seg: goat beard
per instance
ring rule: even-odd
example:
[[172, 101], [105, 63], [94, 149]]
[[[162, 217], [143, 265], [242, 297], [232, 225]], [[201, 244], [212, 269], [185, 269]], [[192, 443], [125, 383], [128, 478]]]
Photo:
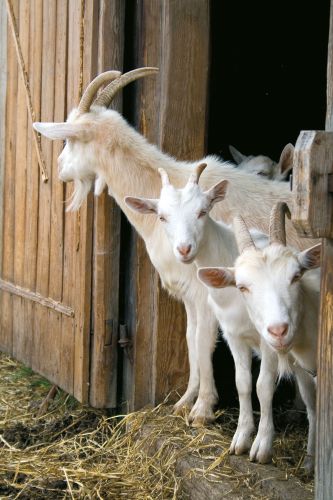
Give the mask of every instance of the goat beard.
[[77, 211], [85, 200], [88, 194], [92, 187], [93, 181], [90, 179], [85, 179], [83, 180], [74, 180], [74, 190], [70, 198], [70, 203], [65, 211]]

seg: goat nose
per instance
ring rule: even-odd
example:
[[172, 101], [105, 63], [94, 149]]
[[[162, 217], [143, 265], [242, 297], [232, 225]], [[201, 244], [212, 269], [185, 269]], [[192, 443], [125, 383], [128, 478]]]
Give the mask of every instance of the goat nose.
[[286, 323], [280, 323], [282, 324], [277, 324], [269, 326], [267, 329], [270, 334], [276, 337], [282, 337], [286, 335], [288, 331], [289, 325]]
[[183, 256], [185, 257], [188, 256], [191, 250], [192, 246], [190, 244], [188, 245], [181, 245], [177, 247], [178, 252]]

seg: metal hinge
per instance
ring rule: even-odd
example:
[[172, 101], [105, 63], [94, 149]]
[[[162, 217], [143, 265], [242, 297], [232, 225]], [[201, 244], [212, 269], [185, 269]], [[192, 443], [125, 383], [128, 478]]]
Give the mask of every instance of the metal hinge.
[[133, 345], [132, 340], [128, 337], [127, 332], [127, 325], [125, 324], [120, 324], [119, 327], [119, 337], [120, 337], [118, 342], [121, 348], [123, 348], [124, 352], [129, 360], [132, 365], [134, 361], [133, 358]]

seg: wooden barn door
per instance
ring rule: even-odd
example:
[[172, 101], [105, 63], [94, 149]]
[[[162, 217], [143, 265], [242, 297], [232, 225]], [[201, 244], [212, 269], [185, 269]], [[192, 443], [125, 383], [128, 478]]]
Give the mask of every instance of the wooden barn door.
[[[0, 298], [1, 307], [0, 324], [0, 349], [9, 353], [82, 401], [90, 401], [96, 406], [112, 406], [115, 402], [115, 388], [111, 384], [111, 370], [110, 345], [114, 342], [107, 309], [117, 302], [117, 296], [110, 302], [109, 292], [113, 265], [117, 267], [117, 243], [112, 244], [111, 231], [113, 223], [116, 229], [119, 215], [105, 195], [94, 205], [92, 195], [78, 213], [65, 213], [65, 202], [71, 195], [72, 187], [58, 181], [57, 158], [62, 148], [62, 143], [41, 138], [40, 149], [36, 148], [31, 123], [31, 111], [37, 121], [63, 121], [71, 109], [78, 104], [82, 90], [97, 73], [107, 67], [120, 67], [122, 61], [121, 26], [111, 25], [114, 15], [117, 22], [122, 22], [122, 1], [66, 0], [7, 0], [1, 3], [1, 25], [8, 28], [2, 32], [7, 41], [1, 48], [0, 58], [7, 63], [7, 79], [1, 80], [0, 95], [2, 106], [6, 94], [5, 123], [1, 124], [2, 168], [3, 193]], [[38, 157], [42, 154], [44, 158], [45, 179]], [[103, 54], [110, 53], [110, 44], [114, 50], [107, 61]], [[111, 38], [114, 31], [118, 35], [117, 42]], [[22, 60], [25, 66], [26, 78], [23, 78]], [[116, 258], [110, 266], [111, 251]], [[8, 47], [5, 55], [2, 47]]]
[[[207, 89], [209, 62], [209, 0], [141, 0], [136, 3], [134, 15], [136, 36], [134, 66], [157, 66], [160, 70], [158, 79], [141, 80], [136, 101], [136, 126], [151, 142], [178, 159], [191, 160], [202, 158], [205, 152], [207, 116]], [[185, 333], [186, 321], [183, 305], [173, 300], [161, 286], [159, 279], [148, 258], [143, 241], [134, 234], [130, 244], [136, 248], [127, 264], [129, 271], [127, 307], [125, 318], [128, 333], [133, 343], [132, 355], [124, 357], [123, 369], [124, 379], [122, 399], [128, 409], [137, 409], [148, 403], [158, 404], [174, 389], [184, 390], [188, 380], [188, 359]]]

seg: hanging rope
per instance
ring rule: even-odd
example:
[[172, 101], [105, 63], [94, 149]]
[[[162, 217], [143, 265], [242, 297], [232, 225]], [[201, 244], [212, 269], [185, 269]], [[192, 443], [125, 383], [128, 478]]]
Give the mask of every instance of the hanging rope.
[[32, 100], [28, 75], [25, 66], [24, 60], [20, 43], [18, 30], [13, 8], [11, 0], [6, 0], [8, 17], [11, 30], [13, 37], [19, 66], [22, 78], [24, 83], [26, 94], [27, 105], [28, 113], [33, 133], [33, 137], [38, 161], [41, 172], [43, 182], [48, 182], [48, 175], [46, 169], [45, 162], [41, 147], [40, 137], [38, 133], [33, 129], [32, 125], [35, 120], [35, 115], [32, 104]]

